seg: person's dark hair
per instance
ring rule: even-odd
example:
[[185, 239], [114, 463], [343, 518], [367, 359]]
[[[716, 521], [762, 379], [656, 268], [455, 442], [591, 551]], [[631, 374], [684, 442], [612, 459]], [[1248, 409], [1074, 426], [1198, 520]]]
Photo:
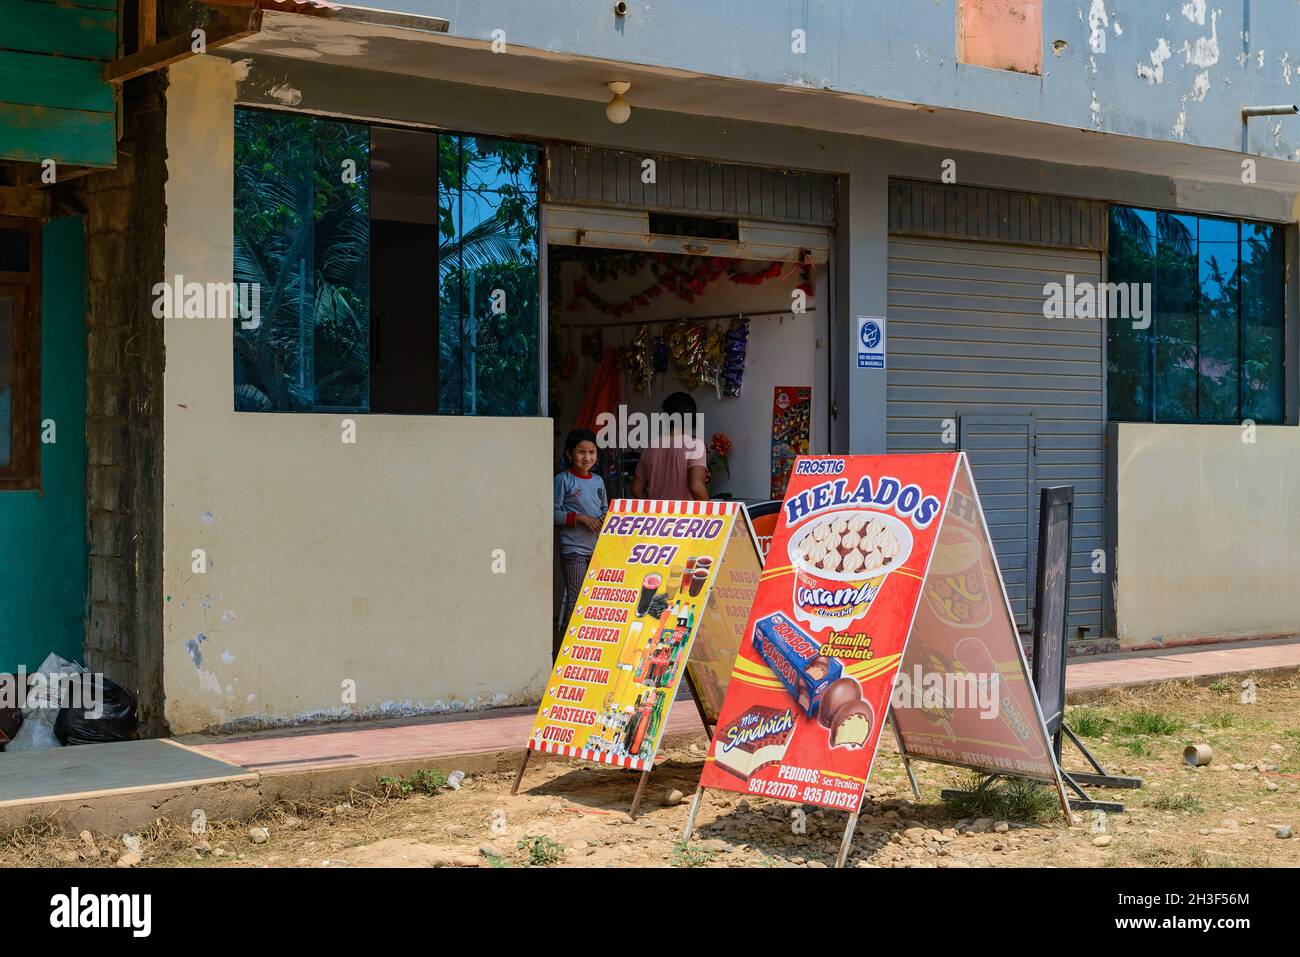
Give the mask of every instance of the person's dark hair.
[[573, 429], [567, 435], [564, 446], [564, 456], [571, 464], [573, 451], [579, 443], [586, 441], [590, 441], [593, 445], [597, 445], [597, 438], [595, 433], [588, 429]]
[[680, 391], [671, 394], [663, 400], [662, 408], [665, 413], [685, 416], [697, 414], [697, 405], [692, 396], [685, 392]]

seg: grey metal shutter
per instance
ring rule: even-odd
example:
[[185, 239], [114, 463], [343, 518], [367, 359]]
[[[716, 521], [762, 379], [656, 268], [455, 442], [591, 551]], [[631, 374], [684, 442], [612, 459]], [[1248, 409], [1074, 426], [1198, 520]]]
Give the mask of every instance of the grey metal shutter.
[[1069, 625], [1101, 635], [1104, 576], [1092, 573], [1092, 551], [1104, 547], [1103, 521], [1104, 443], [1103, 324], [1097, 319], [1048, 319], [1043, 316], [1044, 285], [1073, 273], [1076, 283], [1101, 280], [1101, 255], [1097, 252], [999, 243], [891, 235], [889, 246], [888, 315], [888, 441], [890, 451], [944, 451], [943, 420], [965, 421], [961, 442], [968, 448], [977, 485], [1018, 618], [1030, 619], [1039, 487], [1072, 483], [1076, 496]]

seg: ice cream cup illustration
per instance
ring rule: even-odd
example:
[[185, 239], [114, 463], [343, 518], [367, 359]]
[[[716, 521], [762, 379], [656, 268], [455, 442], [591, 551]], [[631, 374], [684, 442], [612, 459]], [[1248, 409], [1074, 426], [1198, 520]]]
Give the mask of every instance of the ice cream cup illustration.
[[989, 581], [984, 569], [982, 543], [971, 531], [951, 524], [944, 528], [931, 560], [925, 595], [929, 607], [941, 622], [955, 628], [969, 629], [982, 627], [991, 619], [994, 608]]
[[913, 546], [912, 534], [906, 523], [891, 515], [874, 511], [855, 509], [830, 512], [816, 516], [794, 532], [789, 541], [789, 554], [795, 574], [793, 610], [795, 617], [816, 628], [830, 627], [841, 628], [865, 614], [889, 573], [905, 565]]

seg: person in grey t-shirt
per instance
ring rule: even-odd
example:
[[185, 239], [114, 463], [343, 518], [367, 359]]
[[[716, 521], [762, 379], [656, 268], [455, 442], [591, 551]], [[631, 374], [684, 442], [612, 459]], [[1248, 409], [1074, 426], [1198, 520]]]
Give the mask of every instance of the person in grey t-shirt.
[[598, 456], [595, 433], [585, 429], [574, 429], [566, 438], [564, 456], [570, 467], [554, 477], [554, 523], [558, 529], [561, 560], [564, 573], [565, 587], [560, 624], [562, 638], [585, 578], [603, 520], [609, 505], [603, 479], [592, 472]]

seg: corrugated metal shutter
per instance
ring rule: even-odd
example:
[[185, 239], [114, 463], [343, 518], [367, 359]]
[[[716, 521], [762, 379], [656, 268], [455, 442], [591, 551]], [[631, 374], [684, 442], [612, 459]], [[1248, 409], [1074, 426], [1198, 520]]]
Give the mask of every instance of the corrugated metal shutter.
[[949, 239], [891, 236], [889, 247], [888, 330], [888, 439], [890, 451], [944, 451], [943, 422], [967, 417], [966, 436], [975, 477], [1017, 612], [1023, 612], [1032, 595], [1032, 550], [1036, 541], [1038, 488], [1045, 485], [1074, 484], [1076, 501], [1070, 604], [1070, 626], [1090, 628], [1092, 638], [1101, 634], [1103, 577], [1091, 571], [1093, 549], [1103, 548], [1104, 415], [1102, 323], [1095, 319], [1048, 319], [1043, 316], [1043, 286], [1074, 274], [1076, 282], [1100, 282], [1102, 257], [1096, 252]]

